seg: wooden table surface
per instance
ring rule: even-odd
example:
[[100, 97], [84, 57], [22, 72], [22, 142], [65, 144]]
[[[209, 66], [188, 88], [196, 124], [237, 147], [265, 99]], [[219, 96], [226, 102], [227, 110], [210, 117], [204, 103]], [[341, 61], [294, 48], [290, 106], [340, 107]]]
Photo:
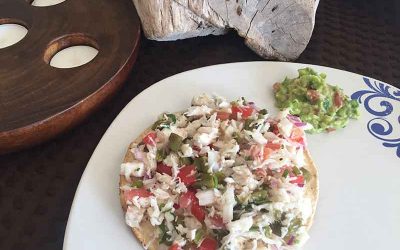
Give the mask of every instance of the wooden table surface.
[[[107, 128], [123, 107], [142, 90], [164, 78], [180, 72], [204, 66], [230, 62], [262, 60], [245, 46], [240, 38], [233, 34], [229, 34], [223, 37], [206, 37], [174, 42], [156, 42], [143, 39], [137, 62], [126, 83], [116, 96], [103, 107], [74, 129], [42, 145], [9, 155], [0, 156], [0, 249], [62, 249], [64, 233], [74, 194], [82, 173], [93, 151]], [[317, 64], [342, 69], [370, 76], [400, 87], [400, 27], [396, 25], [396, 14], [395, 1], [323, 0], [320, 4], [316, 20], [316, 25], [312, 39], [306, 50], [296, 62]]]

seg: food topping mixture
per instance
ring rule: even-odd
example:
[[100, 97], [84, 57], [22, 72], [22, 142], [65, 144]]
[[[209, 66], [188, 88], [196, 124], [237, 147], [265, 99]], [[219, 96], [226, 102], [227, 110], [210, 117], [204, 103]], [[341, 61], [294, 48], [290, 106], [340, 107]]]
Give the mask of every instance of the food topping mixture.
[[156, 227], [160, 248], [171, 249], [291, 249], [302, 245], [307, 239], [306, 224], [312, 213], [311, 200], [305, 196], [305, 189], [311, 175], [306, 168], [304, 152], [306, 145], [303, 129], [308, 127], [299, 118], [291, 115], [285, 110], [275, 118], [269, 117], [267, 110], [257, 108], [253, 102], [249, 102], [242, 98], [230, 103], [220, 96], [204, 94], [193, 98], [191, 107], [181, 113], [164, 113], [154, 124], [140, 143], [134, 145], [130, 150], [136, 160], [121, 164], [121, 174], [128, 183], [121, 187], [127, 205], [126, 222], [130, 227], [139, 228], [142, 221], [147, 220]]
[[317, 133], [325, 131], [329, 132], [346, 126], [350, 118], [357, 119], [360, 114], [358, 109], [359, 105], [356, 100], [350, 100], [338, 86], [333, 86], [326, 83], [326, 75], [317, 73], [311, 68], [298, 69], [299, 77], [292, 79], [287, 78], [281, 83], [275, 83], [274, 90], [277, 107], [281, 109], [289, 109], [290, 113], [300, 117], [302, 121], [306, 122], [312, 125], [306, 132]]

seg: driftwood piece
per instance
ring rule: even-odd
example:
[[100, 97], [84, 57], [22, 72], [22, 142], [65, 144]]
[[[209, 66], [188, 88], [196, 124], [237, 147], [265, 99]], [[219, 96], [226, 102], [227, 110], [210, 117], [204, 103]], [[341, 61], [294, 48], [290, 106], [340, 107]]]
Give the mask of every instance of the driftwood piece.
[[212, 34], [217, 35], [223, 34], [227, 31], [222, 28], [218, 28], [178, 3], [171, 0], [133, 0], [134, 3], [141, 20], [144, 33], [147, 38], [160, 41], [166, 41], [182, 39], [199, 36], [204, 36]]
[[[164, 33], [157, 37], [151, 34], [147, 38], [159, 40], [164, 40], [172, 34], [176, 37], [179, 33], [181, 37], [185, 36], [184, 32], [188, 32], [192, 37], [194, 25], [182, 24], [175, 22], [156, 13], [161, 11], [169, 10], [168, 14], [175, 15], [179, 11], [180, 20], [172, 20], [185, 22], [182, 17], [186, 17], [191, 20], [197, 16], [197, 27], [204, 31], [203, 34], [221, 34], [227, 28], [232, 28], [236, 30], [240, 36], [244, 37], [245, 41], [248, 46], [262, 57], [283, 60], [293, 60], [297, 58], [306, 47], [310, 39], [314, 25], [314, 21], [316, 4], [314, 0], [186, 0], [146, 1], [134, 0], [136, 6], [142, 19], [145, 32], [150, 28], [154, 30], [164, 26], [172, 27], [169, 31], [163, 28]], [[146, 18], [142, 18], [141, 9], [144, 5], [151, 7], [147, 13]], [[171, 23], [178, 27], [184, 27], [187, 29], [175, 29]]]

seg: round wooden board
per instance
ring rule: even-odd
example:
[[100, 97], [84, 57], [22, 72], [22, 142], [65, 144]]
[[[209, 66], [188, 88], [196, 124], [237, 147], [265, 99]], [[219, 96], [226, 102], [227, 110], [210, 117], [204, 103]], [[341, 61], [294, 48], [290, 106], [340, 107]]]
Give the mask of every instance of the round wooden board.
[[[104, 0], [68, 0], [55, 6], [41, 7], [30, 6], [30, 0], [0, 0], [0, 24], [9, 23], [16, 23], [25, 26], [28, 30], [26, 37], [16, 44], [6, 48], [0, 49], [0, 154], [15, 151], [45, 141], [74, 126], [87, 116], [122, 86], [133, 66], [139, 48], [140, 34], [140, 21], [131, 0], [120, 0], [116, 1]], [[98, 55], [90, 62], [80, 67], [65, 69], [50, 67], [49, 62], [54, 54], [63, 49], [75, 45], [89, 45], [99, 50]]]

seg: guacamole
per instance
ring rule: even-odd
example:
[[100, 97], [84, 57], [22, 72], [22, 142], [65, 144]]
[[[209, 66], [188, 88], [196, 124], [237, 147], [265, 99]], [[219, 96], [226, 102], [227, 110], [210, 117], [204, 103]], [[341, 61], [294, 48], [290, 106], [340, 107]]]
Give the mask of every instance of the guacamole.
[[317, 133], [325, 131], [329, 132], [346, 126], [350, 118], [357, 119], [359, 116], [358, 104], [356, 100], [351, 100], [344, 94], [342, 89], [337, 86], [333, 86], [326, 83], [326, 74], [319, 74], [310, 68], [298, 69], [299, 77], [292, 79], [287, 78], [281, 83], [274, 84], [274, 92], [277, 108], [284, 109], [288, 108], [291, 114], [299, 116], [302, 121], [310, 124], [314, 127], [306, 132]]

